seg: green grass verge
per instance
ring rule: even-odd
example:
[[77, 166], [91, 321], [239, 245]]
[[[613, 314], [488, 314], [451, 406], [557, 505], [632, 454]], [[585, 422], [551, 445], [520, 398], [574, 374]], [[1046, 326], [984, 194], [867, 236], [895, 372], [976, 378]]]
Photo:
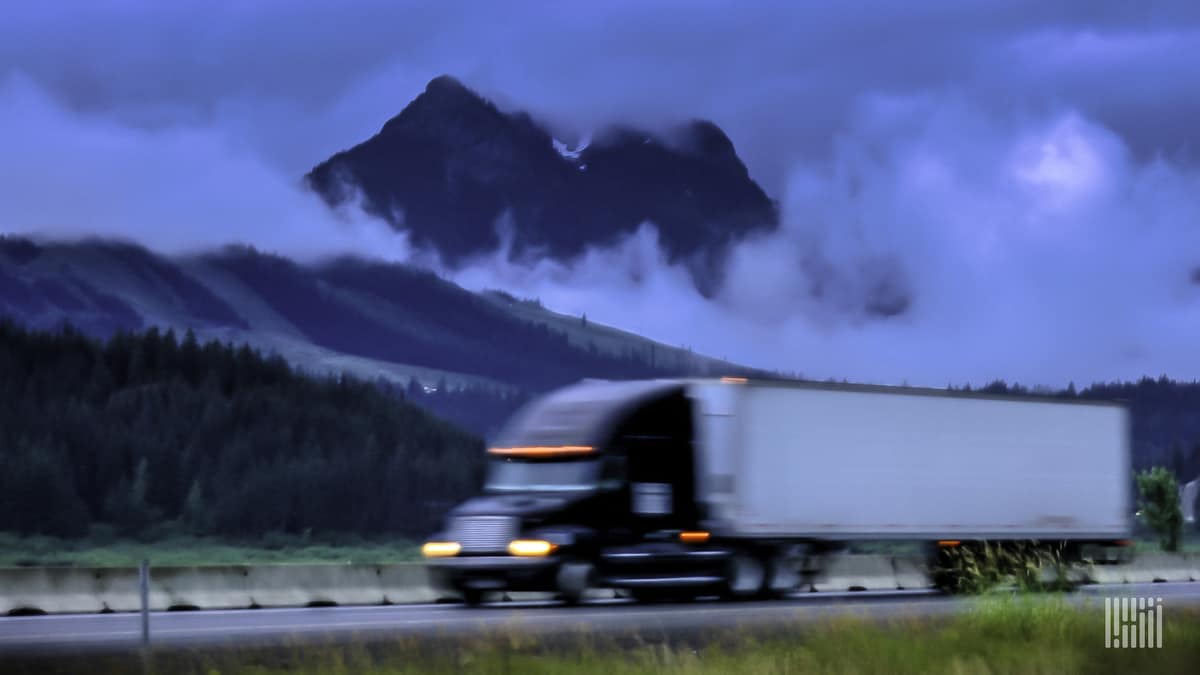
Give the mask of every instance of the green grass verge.
[[[1054, 598], [982, 599], [964, 614], [940, 619], [907, 619], [882, 623], [849, 614], [823, 623], [776, 624], [766, 633], [749, 629], [733, 630], [699, 639], [664, 641], [662, 635], [607, 637], [574, 634], [570, 637], [535, 636], [512, 631], [459, 640], [411, 639], [314, 646], [297, 644], [268, 650], [237, 648], [222, 652], [202, 651], [157, 652], [153, 657], [155, 673], [343, 674], [397, 675], [415, 673], [627, 674], [710, 675], [734, 673], [809, 673], [827, 674], [889, 673], [954, 674], [1195, 673], [1200, 660], [1200, 610], [1165, 607], [1163, 649], [1105, 649], [1103, 612], [1099, 607], [1073, 608]], [[129, 657], [90, 658], [88, 671], [98, 675], [130, 666]]]
[[0, 566], [132, 566], [147, 558], [152, 565], [167, 566], [262, 563], [342, 563], [379, 564], [421, 560], [418, 544], [404, 540], [366, 540], [356, 537], [341, 537], [319, 542], [296, 536], [270, 535], [255, 541], [231, 541], [212, 538], [178, 535], [147, 542], [94, 536], [86, 539], [67, 540], [43, 536], [22, 537], [0, 532]]

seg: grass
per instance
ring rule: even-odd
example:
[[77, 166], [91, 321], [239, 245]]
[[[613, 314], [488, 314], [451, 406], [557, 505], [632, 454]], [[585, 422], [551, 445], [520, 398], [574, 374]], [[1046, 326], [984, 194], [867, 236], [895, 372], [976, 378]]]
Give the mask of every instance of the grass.
[[260, 563], [392, 563], [421, 560], [419, 546], [407, 540], [364, 540], [355, 536], [317, 542], [298, 536], [270, 535], [254, 541], [232, 541], [213, 538], [175, 535], [148, 542], [95, 535], [87, 539], [67, 540], [44, 536], [21, 537], [10, 533], [0, 533], [0, 566], [132, 566], [147, 558], [152, 565], [167, 566]]
[[[1200, 662], [1200, 610], [1165, 607], [1163, 649], [1105, 649], [1104, 618], [1100, 607], [1075, 608], [1060, 599], [1018, 596], [977, 601], [963, 614], [941, 619], [903, 619], [877, 623], [860, 616], [846, 615], [821, 623], [775, 624], [766, 633], [746, 628], [711, 635], [699, 640], [654, 641], [654, 636], [608, 636], [577, 634], [565, 639], [514, 632], [461, 639], [391, 639], [383, 642], [292, 646], [273, 650], [236, 648], [223, 652], [161, 652], [154, 655], [154, 673], [254, 674], [363, 673], [378, 675], [429, 673], [540, 674], [544, 673], [710, 675], [733, 673], [815, 673], [822, 674], [915, 673], [980, 674], [1163, 673], [1195, 673]], [[99, 675], [131, 666], [127, 657], [89, 658], [88, 670]]]

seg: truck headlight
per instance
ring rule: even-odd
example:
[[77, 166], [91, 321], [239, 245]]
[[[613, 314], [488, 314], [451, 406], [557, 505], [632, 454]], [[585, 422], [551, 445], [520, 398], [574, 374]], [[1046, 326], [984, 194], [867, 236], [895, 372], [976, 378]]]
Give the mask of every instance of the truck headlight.
[[514, 540], [508, 544], [508, 552], [515, 556], [534, 557], [550, 555], [558, 546], [545, 540]]
[[453, 542], [432, 541], [424, 544], [422, 548], [422, 552], [425, 557], [433, 558], [438, 557], [448, 557], [457, 555], [461, 549], [461, 545], [457, 542]]

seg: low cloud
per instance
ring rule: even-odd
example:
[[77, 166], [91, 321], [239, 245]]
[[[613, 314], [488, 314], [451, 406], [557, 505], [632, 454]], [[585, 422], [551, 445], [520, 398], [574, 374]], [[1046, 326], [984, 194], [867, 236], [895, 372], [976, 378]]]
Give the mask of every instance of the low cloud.
[[184, 253], [239, 242], [306, 260], [346, 252], [392, 260], [416, 259], [405, 239], [353, 207], [331, 213], [298, 179], [317, 162], [373, 134], [434, 76], [448, 72], [508, 108], [527, 109], [561, 129], [583, 131], [614, 121], [653, 127], [692, 117], [711, 118], [729, 133], [754, 178], [783, 203], [780, 231], [744, 241], [731, 254], [727, 285], [710, 301], [698, 296], [686, 271], [663, 261], [652, 223], [612, 249], [594, 250], [572, 264], [510, 260], [503, 251], [445, 273], [472, 288], [497, 287], [662, 340], [749, 364], [813, 376], [944, 385], [1002, 378], [1050, 385], [1152, 375], [1197, 378], [1194, 347], [1200, 337], [1200, 126], [1200, 6], [1193, 2], [976, 3], [941, 0], [916, 6], [879, 1], [845, 4], [691, 2], [535, 3], [302, 3], [267, 1], [186, 4], [81, 3], [69, 11], [32, 4], [11, 10], [0, 30], [0, 230], [57, 239], [96, 235], [130, 239], [165, 253]]
[[167, 254], [185, 254], [239, 242], [306, 261], [342, 253], [366, 253], [386, 259], [408, 259], [410, 252], [406, 239], [353, 206], [333, 212], [296, 177], [284, 176], [219, 129], [208, 127], [145, 129], [71, 111], [58, 104], [31, 81], [13, 75], [0, 83], [0, 181], [4, 195], [0, 202], [0, 231], [49, 239], [74, 239], [97, 236], [129, 240]]
[[832, 154], [831, 142], [866, 95], [960, 94], [991, 111], [1045, 111], [1066, 104], [1115, 132], [1141, 159], [1164, 153], [1189, 162], [1200, 158], [1200, 5], [1190, 0], [1053, 3], [1038, 0], [897, 2], [877, 0], [837, 3], [613, 0], [597, 3], [364, 0], [353, 2], [275, 0], [151, 3], [104, 1], [14, 4], [0, 23], [0, 77], [18, 72], [37, 82], [71, 109], [149, 128], [188, 124], [221, 128], [276, 167], [294, 176], [374, 132], [439, 74], [451, 74], [500, 102], [579, 131], [618, 120], [653, 127], [692, 117], [711, 118], [727, 131], [758, 181], [773, 195], [781, 195], [794, 163]]
[[[805, 376], [933, 385], [981, 383], [997, 378], [1052, 386], [1165, 373], [1189, 379], [1195, 376], [1193, 344], [1200, 335], [1200, 293], [1192, 281], [1200, 244], [1200, 173], [1162, 160], [1139, 164], [1115, 133], [1069, 109], [1039, 118], [1000, 118], [951, 97], [871, 100], [858, 110], [831, 163], [797, 167], [790, 176], [781, 231], [744, 242], [733, 251], [725, 289], [710, 303], [692, 291], [685, 270], [664, 263], [651, 225], [613, 250], [595, 251], [573, 264], [515, 265], [498, 256], [477, 262], [456, 276], [463, 284], [478, 288], [494, 285], [540, 299], [550, 306], [757, 366], [802, 372]], [[880, 311], [881, 304], [903, 311]]]

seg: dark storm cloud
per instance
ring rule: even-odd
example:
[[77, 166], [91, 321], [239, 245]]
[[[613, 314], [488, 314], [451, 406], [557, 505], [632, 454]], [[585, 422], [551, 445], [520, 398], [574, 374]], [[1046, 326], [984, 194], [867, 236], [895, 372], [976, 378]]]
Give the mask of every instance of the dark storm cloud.
[[[691, 117], [710, 117], [729, 133], [755, 178], [784, 205], [779, 233], [743, 243], [732, 255], [729, 284], [713, 302], [696, 295], [684, 271], [665, 264], [651, 224], [613, 249], [593, 251], [575, 264], [516, 265], [498, 255], [449, 273], [471, 287], [498, 286], [543, 298], [547, 305], [755, 365], [803, 371], [806, 375], [936, 384], [1014, 377], [1029, 383], [1167, 374], [1193, 379], [1200, 317], [1195, 271], [1200, 260], [1200, 3], [1094, 2], [692, 2], [509, 3], [271, 2], [159, 3], [78, 2], [6, 7], [0, 42], [0, 230], [67, 236], [94, 233], [124, 236], [170, 252], [240, 240], [299, 256], [347, 249], [404, 258], [408, 248], [361, 214], [332, 215], [298, 187], [298, 177], [315, 163], [373, 133], [437, 75], [450, 72], [506, 107], [526, 109], [568, 133], [620, 121], [655, 127]], [[880, 296], [889, 302], [886, 319], [863, 313]]]
[[757, 177], [777, 193], [792, 162], [827, 151], [862, 96], [952, 90], [1013, 113], [1052, 106], [1072, 106], [1110, 126], [1143, 153], [1184, 151], [1196, 147], [1200, 109], [1200, 55], [1197, 45], [1197, 2], [862, 2], [809, 4], [793, 2], [705, 2], [506, 3], [286, 2], [271, 0], [251, 3], [53, 3], [9, 9], [0, 34], [0, 67], [24, 73], [73, 107], [147, 125], [219, 122], [293, 172], [300, 172], [332, 152], [362, 139], [403, 106], [433, 76], [447, 71], [511, 106], [528, 108], [567, 127], [587, 127], [622, 119], [651, 125], [696, 116], [711, 117], [728, 130]]

